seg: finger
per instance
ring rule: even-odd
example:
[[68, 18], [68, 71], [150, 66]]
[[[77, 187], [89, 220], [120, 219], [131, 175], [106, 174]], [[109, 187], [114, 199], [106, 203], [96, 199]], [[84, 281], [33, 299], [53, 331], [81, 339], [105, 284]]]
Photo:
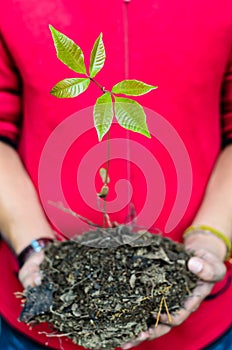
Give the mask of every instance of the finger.
[[209, 295], [214, 285], [215, 284], [211, 282], [207, 282], [199, 281], [197, 286], [193, 291], [191, 295], [186, 299], [184, 306], [185, 310], [192, 312], [196, 311], [196, 309], [200, 306], [201, 302], [205, 299], [205, 297]]
[[149, 329], [149, 338], [146, 340], [152, 340], [164, 335], [168, 333], [171, 329], [171, 327], [167, 325], [160, 325], [157, 327], [153, 327]]
[[30, 257], [27, 261], [35, 264], [39, 266], [42, 262], [44, 258], [44, 252], [42, 249], [41, 251], [34, 254], [30, 256]]
[[18, 276], [20, 281], [24, 287], [25, 289], [29, 286], [35, 286], [40, 284], [41, 282], [40, 265], [44, 257], [44, 255], [42, 251], [37, 253], [36, 253], [29, 257], [29, 259], [28, 259], [20, 270]]
[[192, 294], [187, 298], [184, 304], [184, 307], [180, 310], [171, 315], [172, 317], [172, 321], [170, 322], [168, 317], [166, 314], [162, 314], [159, 320], [163, 323], [168, 324], [172, 326], [178, 326], [188, 318], [190, 314], [196, 311], [206, 296], [209, 295], [212, 289], [213, 285], [213, 283], [199, 281], [198, 285], [194, 290]]
[[190, 314], [190, 311], [183, 308], [183, 309], [176, 311], [174, 315], [173, 313], [171, 316], [172, 318], [171, 322], [170, 320], [166, 314], [162, 314], [160, 317], [160, 323], [161, 321], [163, 325], [164, 324], [171, 326], [177, 326], [181, 324], [185, 319], [187, 319]]
[[31, 265], [27, 267], [22, 268], [20, 271], [18, 276], [20, 281], [23, 282], [30, 276], [35, 275], [33, 274], [38, 274], [39, 272], [39, 267], [40, 266], [32, 264], [34, 265]]
[[159, 337], [164, 335], [168, 333], [171, 329], [171, 327], [166, 325], [158, 325], [157, 327], [153, 327], [149, 328], [149, 330], [140, 334], [139, 337], [132, 341], [125, 344], [121, 347], [124, 350], [125, 350], [129, 349], [138, 345], [142, 342], [146, 340], [152, 340]]
[[221, 280], [224, 276], [226, 272], [226, 268], [224, 264], [209, 253], [204, 251], [201, 256], [195, 256], [191, 258], [188, 262], [188, 266], [189, 270], [195, 274], [201, 279], [207, 281], [215, 282]]
[[41, 283], [42, 278], [40, 274], [41, 273], [35, 272], [29, 275], [23, 276], [22, 280], [21, 278], [20, 280], [24, 288], [26, 288], [30, 286], [30, 287], [34, 287], [40, 285]]
[[148, 330], [147, 332], [143, 332], [134, 340], [130, 342], [126, 343], [120, 347], [124, 350], [131, 349], [131, 348], [136, 346], [140, 344], [142, 342], [148, 339], [149, 335], [149, 334]]
[[25, 288], [27, 288], [30, 284], [30, 286], [34, 286], [40, 284], [41, 282], [41, 278], [39, 266], [40, 265], [32, 264], [28, 266], [21, 269], [18, 276], [20, 281], [24, 287]]

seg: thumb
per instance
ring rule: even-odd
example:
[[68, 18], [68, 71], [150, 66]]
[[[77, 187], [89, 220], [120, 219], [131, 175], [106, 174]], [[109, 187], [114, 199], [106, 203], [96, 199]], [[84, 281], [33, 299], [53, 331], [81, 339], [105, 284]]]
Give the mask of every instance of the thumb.
[[206, 251], [202, 257], [195, 256], [189, 259], [188, 266], [189, 270], [195, 274], [201, 279], [205, 281], [211, 282], [215, 282], [221, 280], [224, 276], [226, 272], [226, 268], [223, 262], [220, 261], [217, 257], [210, 253], [207, 252]]

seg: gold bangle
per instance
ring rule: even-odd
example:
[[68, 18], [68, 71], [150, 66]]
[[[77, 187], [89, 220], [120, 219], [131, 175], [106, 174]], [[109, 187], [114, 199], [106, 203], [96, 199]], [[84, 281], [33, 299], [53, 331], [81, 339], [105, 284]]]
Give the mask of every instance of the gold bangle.
[[198, 226], [191, 226], [187, 228], [184, 232], [183, 236], [184, 238], [193, 233], [202, 232], [200, 233], [212, 234], [216, 236], [222, 240], [225, 244], [227, 249], [227, 253], [225, 259], [226, 260], [230, 258], [232, 247], [231, 242], [229, 238], [219, 231], [209, 226], [205, 225], [202, 225]]

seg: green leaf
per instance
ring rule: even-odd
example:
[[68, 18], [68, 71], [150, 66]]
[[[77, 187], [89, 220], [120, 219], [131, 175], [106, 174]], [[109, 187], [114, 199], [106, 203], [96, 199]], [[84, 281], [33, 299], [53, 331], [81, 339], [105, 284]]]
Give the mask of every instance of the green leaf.
[[80, 47], [77, 45], [69, 38], [57, 30], [51, 25], [49, 25], [49, 27], [51, 31], [54, 43], [57, 53], [57, 57], [66, 65], [72, 70], [78, 73], [85, 74], [86, 74], [86, 68], [84, 62], [84, 56], [82, 51]]
[[69, 79], [65, 79], [59, 82], [52, 88], [51, 93], [53, 95], [59, 98], [72, 98], [77, 96], [84, 92], [88, 87], [90, 83], [90, 79], [86, 78], [71, 78]]
[[102, 95], [102, 96], [98, 98], [94, 107], [94, 124], [98, 134], [98, 138], [100, 142], [101, 141], [103, 137], [108, 131], [112, 123], [113, 115], [113, 107], [112, 102], [111, 95], [109, 92]]
[[127, 98], [115, 97], [115, 109], [116, 117], [120, 125], [125, 128], [133, 131], [136, 132], [140, 133], [149, 138], [151, 137], [147, 127], [146, 120], [146, 116], [143, 109], [141, 105], [135, 101]]
[[114, 85], [113, 89], [112, 87], [112, 92], [118, 94], [123, 94], [133, 96], [137, 96], [145, 94], [151, 91], [152, 90], [157, 88], [157, 86], [155, 86], [149, 85], [141, 81], [135, 80], [124, 80]]
[[91, 54], [90, 61], [90, 76], [91, 78], [95, 77], [97, 73], [101, 70], [104, 65], [105, 59], [106, 58], [104, 44], [102, 38], [102, 34], [101, 32], [99, 36], [97, 39], [94, 44]]

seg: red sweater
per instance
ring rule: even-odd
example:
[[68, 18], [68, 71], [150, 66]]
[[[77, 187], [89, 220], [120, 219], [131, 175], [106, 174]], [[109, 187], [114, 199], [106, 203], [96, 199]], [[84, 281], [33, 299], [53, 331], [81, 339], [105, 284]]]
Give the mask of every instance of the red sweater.
[[[181, 240], [183, 231], [191, 222], [202, 199], [206, 185], [220, 150], [222, 139], [232, 138], [232, 3], [228, 0], [215, 1], [157, 0], [132, 0], [128, 6], [129, 56], [129, 78], [141, 80], [160, 87], [148, 95], [138, 98], [139, 102], [148, 108], [148, 124], [153, 136], [150, 140], [135, 133], [128, 133], [114, 124], [112, 131], [112, 161], [110, 165], [111, 189], [109, 208], [112, 220], [124, 223], [129, 207], [119, 203], [122, 197], [125, 202], [129, 195], [125, 187], [119, 188], [120, 195], [117, 199], [114, 186], [119, 179], [128, 179], [133, 189], [132, 200], [139, 218], [138, 224], [158, 228], [175, 240]], [[107, 55], [106, 63], [97, 80], [109, 89], [117, 82], [125, 78], [124, 26], [126, 22], [125, 5], [122, 0], [108, 1], [104, 0], [88, 2], [83, 0], [77, 1], [41, 0], [36, 2], [25, 0], [9, 0], [0, 4], [0, 135], [19, 140], [19, 152], [27, 170], [40, 194], [47, 214], [53, 225], [69, 236], [83, 229], [79, 221], [74, 222], [47, 205], [47, 200], [64, 200], [75, 211], [95, 222], [102, 222], [96, 202], [95, 184], [99, 192], [100, 183], [95, 172], [105, 161], [105, 146], [99, 146], [89, 111], [82, 111], [84, 107], [93, 105], [100, 92], [96, 85], [76, 99], [58, 100], [48, 92], [59, 80], [76, 75], [57, 60], [48, 26], [49, 23], [78, 43], [86, 54], [86, 64], [93, 43], [99, 33], [103, 32]], [[197, 350], [213, 341], [231, 325], [231, 315], [228, 311], [232, 294], [232, 268], [228, 263], [228, 272], [224, 280], [216, 284], [212, 294], [186, 322], [161, 338], [141, 344], [138, 349], [166, 349], [171, 345], [174, 350]], [[17, 264], [14, 256], [5, 243], [0, 241], [0, 310], [2, 315], [16, 328], [41, 343], [49, 342], [49, 346], [59, 349], [59, 340], [38, 334], [45, 326], [31, 329], [17, 321], [21, 309], [19, 300], [15, 298], [14, 293], [23, 289], [17, 278]], [[63, 340], [64, 349], [78, 349], [69, 341]], [[87, 153], [93, 163], [81, 162]], [[66, 121], [52, 135], [51, 133], [62, 121]], [[72, 118], [65, 119], [76, 111], [81, 111]], [[127, 158], [132, 159], [128, 176], [128, 164]], [[125, 140], [131, 138], [131, 147]]]

